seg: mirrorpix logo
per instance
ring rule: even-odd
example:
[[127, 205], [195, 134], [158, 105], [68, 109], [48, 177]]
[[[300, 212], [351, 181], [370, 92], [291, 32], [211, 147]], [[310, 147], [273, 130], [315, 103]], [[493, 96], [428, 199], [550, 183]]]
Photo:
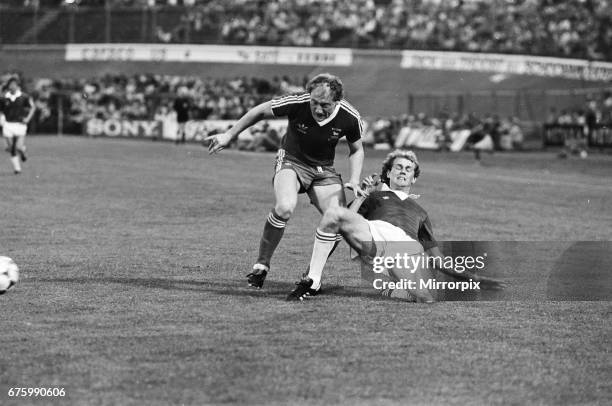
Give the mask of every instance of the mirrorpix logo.
[[472, 272], [481, 270], [485, 268], [486, 253], [478, 256], [441, 256], [435, 257], [422, 253], [418, 254], [396, 253], [395, 255], [377, 256], [372, 257], [371, 270], [375, 276], [371, 283], [376, 290], [392, 289], [415, 290], [453, 290], [457, 291], [480, 290], [480, 282], [472, 279], [457, 281], [439, 281], [430, 276], [433, 269], [445, 269], [461, 275], [466, 271]]

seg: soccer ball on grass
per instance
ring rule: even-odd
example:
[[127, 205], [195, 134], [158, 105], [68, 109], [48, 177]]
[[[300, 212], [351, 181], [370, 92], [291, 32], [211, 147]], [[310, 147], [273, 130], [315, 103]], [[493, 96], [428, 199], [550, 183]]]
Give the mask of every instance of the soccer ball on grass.
[[19, 271], [17, 266], [11, 258], [3, 256], [0, 256], [0, 294], [2, 294], [9, 290], [10, 288], [18, 282], [19, 278]]

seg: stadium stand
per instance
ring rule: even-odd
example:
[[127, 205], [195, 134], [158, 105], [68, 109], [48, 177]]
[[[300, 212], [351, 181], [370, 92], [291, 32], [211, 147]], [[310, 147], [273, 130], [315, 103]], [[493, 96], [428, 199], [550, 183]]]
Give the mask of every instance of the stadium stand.
[[[271, 80], [254, 77], [239, 77], [227, 79], [145, 74], [135, 75], [121, 75], [117, 74], [85, 79], [55, 79], [41, 78], [25, 80], [26, 88], [34, 97], [37, 111], [31, 126], [32, 132], [56, 132], [60, 120], [65, 133], [83, 134], [87, 122], [92, 119], [107, 120], [166, 120], [172, 113], [172, 101], [182, 89], [194, 100], [190, 116], [194, 120], [229, 120], [239, 118], [251, 107], [275, 96], [302, 90], [306, 78], [275, 77]], [[451, 149], [456, 148], [458, 136], [464, 137], [460, 144], [469, 147], [489, 134], [493, 150], [522, 149], [524, 140], [533, 127], [511, 115], [503, 116], [491, 113], [478, 114], [444, 110], [434, 115], [418, 112], [388, 117], [365, 117], [367, 130], [364, 142], [386, 148], [418, 145], [424, 148]], [[591, 127], [612, 124], [612, 92], [604, 90], [599, 93], [590, 94], [572, 108], [551, 107], [544, 124], [554, 126], [581, 126], [586, 134]], [[239, 140], [238, 148], [250, 150], [262, 149], [271, 150], [278, 145], [279, 135], [274, 128], [257, 128]], [[7, 74], [0, 78], [6, 83]]]
[[[83, 124], [91, 118], [144, 119], [152, 119], [163, 109], [169, 110], [180, 88], [185, 89], [194, 102], [190, 117], [197, 120], [212, 119], [237, 119], [251, 107], [275, 96], [302, 90], [306, 78], [275, 77], [271, 80], [252, 77], [241, 77], [225, 79], [162, 75], [141, 74], [132, 76], [122, 75], [109, 75], [86, 79], [61, 79], [39, 78], [26, 80], [28, 90], [34, 97], [37, 110], [33, 125], [37, 131], [54, 131], [58, 117], [60, 103], [66, 120], [65, 130], [69, 132], [81, 133]], [[4, 84], [9, 74], [1, 78]]]
[[[490, 0], [415, 1], [409, 0], [274, 0], [265, 2], [258, 0], [111, 0], [81, 0], [61, 1], [27, 0], [5, 3], [0, 8], [0, 41], [4, 43], [175, 42], [347, 47], [360, 48], [391, 48], [523, 54], [583, 58], [595, 60], [612, 60], [612, 4], [606, 0]], [[34, 25], [24, 33], [23, 28]]]
[[[556, 56], [597, 60], [612, 60], [612, 5], [607, 0], [450, 0], [337, 0], [105, 0], [8, 0], [0, 3], [0, 44], [76, 43], [183, 43], [341, 47], [360, 48], [432, 50]], [[38, 108], [33, 130], [55, 132], [58, 121], [63, 121], [63, 131], [80, 133], [89, 118], [152, 119], [165, 115], [179, 88], [186, 88], [194, 102], [191, 116], [195, 119], [236, 119], [251, 107], [276, 95], [301, 89], [305, 79], [243, 77], [242, 66], [235, 72], [223, 66], [224, 77], [173, 76], [154, 74], [114, 74], [85, 79], [38, 78], [30, 80], [28, 87], [35, 97]], [[409, 114], [394, 117], [368, 118], [371, 124], [369, 139], [374, 144], [398, 145], [406, 141], [411, 128], [433, 128], [440, 145], [450, 145], [452, 132], [466, 130], [491, 134], [494, 148], [502, 148], [502, 138], [511, 133], [514, 144], [519, 145], [525, 131], [516, 106], [527, 106], [530, 120], [539, 119], [550, 109], [544, 124], [578, 126], [606, 125], [612, 122], [612, 97], [607, 89], [582, 97], [570, 93], [571, 105], [558, 101], [539, 103], [521, 103], [521, 95], [493, 95], [495, 110], [488, 103], [475, 114], [463, 98], [455, 104], [432, 99], [436, 109], [428, 109], [426, 96], [415, 101], [409, 96]], [[360, 101], [378, 86], [379, 76], [356, 77], [357, 73], [345, 72], [344, 78], [361, 86], [350, 97]], [[393, 114], [387, 104], [404, 104], [388, 98], [385, 103], [371, 102], [382, 109], [381, 114]], [[433, 72], [426, 72], [427, 77], [438, 86], [444, 87]], [[390, 82], [403, 80], [396, 74], [384, 75]], [[262, 74], [254, 69], [249, 75]], [[542, 105], [542, 115], [535, 111]], [[391, 93], [381, 89], [382, 96]]]

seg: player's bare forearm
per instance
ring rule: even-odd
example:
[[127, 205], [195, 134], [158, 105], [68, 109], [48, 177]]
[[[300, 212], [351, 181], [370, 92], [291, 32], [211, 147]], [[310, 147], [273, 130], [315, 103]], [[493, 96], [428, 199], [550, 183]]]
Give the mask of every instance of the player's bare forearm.
[[228, 132], [232, 135], [232, 139], [236, 139], [241, 132], [263, 119], [270, 118], [274, 117], [271, 106], [271, 102], [266, 102], [252, 108], [236, 122]]
[[350, 203], [349, 204], [348, 209], [354, 212], [358, 212], [359, 209], [367, 197], [365, 196], [358, 196]]
[[350, 177], [349, 182], [354, 185], [358, 185], [360, 180], [361, 173], [363, 166], [364, 156], [364, 152], [361, 140], [359, 140], [353, 143], [349, 143], [350, 154], [349, 155], [349, 175]]
[[28, 114], [24, 119], [24, 123], [29, 123], [35, 113], [36, 107], [32, 99], [30, 98], [28, 99], [30, 107]]

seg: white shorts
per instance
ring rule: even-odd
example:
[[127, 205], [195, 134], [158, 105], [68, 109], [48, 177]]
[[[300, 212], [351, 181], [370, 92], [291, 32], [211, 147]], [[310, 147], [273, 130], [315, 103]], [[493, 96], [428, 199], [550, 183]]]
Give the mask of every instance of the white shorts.
[[366, 252], [361, 254], [362, 264], [362, 268], [361, 275], [364, 280], [371, 282], [376, 279], [385, 278], [398, 279], [394, 276], [392, 276], [386, 266], [384, 270], [374, 271], [374, 266], [378, 258], [395, 258], [398, 254], [402, 259], [406, 255], [421, 255], [424, 251], [421, 244], [405, 233], [403, 229], [381, 220], [369, 220], [368, 223], [373, 242], [375, 247], [366, 248]]
[[387, 222], [380, 220], [370, 220], [368, 223], [376, 248], [376, 256], [392, 256], [399, 252], [411, 255], [420, 253], [424, 251], [421, 244], [406, 234], [404, 230]]
[[27, 125], [23, 123], [15, 122], [4, 122], [2, 126], [3, 130], [3, 137], [9, 138], [25, 136], [27, 131]]

